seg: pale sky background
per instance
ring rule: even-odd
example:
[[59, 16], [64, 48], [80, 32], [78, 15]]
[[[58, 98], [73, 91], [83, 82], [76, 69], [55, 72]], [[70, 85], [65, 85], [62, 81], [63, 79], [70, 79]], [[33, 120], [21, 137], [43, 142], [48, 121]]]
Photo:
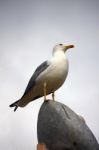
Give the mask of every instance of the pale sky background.
[[41, 105], [43, 101], [43, 98], [33, 102], [23, 109], [18, 109], [14, 114], [13, 109], [9, 109], [9, 104], [19, 99], [22, 95], [30, 78], [37, 66], [45, 60], [51, 58], [53, 46], [58, 43], [74, 44], [76, 49], [70, 49], [66, 54], [68, 58], [69, 62], [69, 73], [67, 79], [65, 83], [56, 93], [56, 99], [60, 102], [64, 103], [72, 109], [77, 113], [81, 115], [85, 118], [87, 124], [94, 134], [99, 142], [99, 0], [0, 0], [0, 92], [0, 149], [5, 150], [36, 150], [37, 140], [37, 116]]

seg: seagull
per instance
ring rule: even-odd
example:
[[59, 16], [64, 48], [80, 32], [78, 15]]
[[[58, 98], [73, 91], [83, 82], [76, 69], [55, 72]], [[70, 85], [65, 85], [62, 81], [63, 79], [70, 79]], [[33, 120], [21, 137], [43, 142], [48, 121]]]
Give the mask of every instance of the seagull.
[[60, 88], [63, 84], [67, 76], [68, 72], [68, 70], [69, 66], [68, 61], [65, 55], [65, 53], [68, 49], [73, 48], [74, 48], [74, 45], [57, 44], [53, 49], [52, 56], [51, 60], [44, 61], [40, 66], [38, 66], [34, 73], [30, 79], [30, 80], [22, 97], [17, 101], [11, 104], [10, 107], [15, 107], [14, 110], [15, 111], [16, 111], [18, 107], [25, 107], [28, 103], [37, 99], [43, 96], [45, 101], [47, 100], [46, 97], [48, 94], [52, 94], [52, 99], [55, 100], [55, 91]]

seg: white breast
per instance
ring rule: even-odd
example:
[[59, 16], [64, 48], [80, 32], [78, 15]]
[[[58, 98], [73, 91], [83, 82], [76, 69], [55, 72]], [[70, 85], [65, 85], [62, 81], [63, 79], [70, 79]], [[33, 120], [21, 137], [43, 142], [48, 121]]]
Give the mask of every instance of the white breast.
[[38, 83], [41, 85], [44, 84], [45, 81], [47, 84], [47, 93], [51, 93], [51, 92], [56, 90], [60, 87], [61, 87], [65, 80], [67, 76], [68, 72], [68, 60], [64, 57], [65, 55], [62, 57], [56, 57], [52, 58], [51, 63], [50, 61], [50, 66], [43, 72], [41, 74], [38, 79]]
[[68, 60], [66, 59], [57, 59], [59, 60], [54, 60], [51, 66], [51, 68], [54, 68], [52, 70], [49, 74], [54, 84], [56, 84], [57, 87], [55, 88], [59, 88], [64, 82], [67, 76], [68, 72]]

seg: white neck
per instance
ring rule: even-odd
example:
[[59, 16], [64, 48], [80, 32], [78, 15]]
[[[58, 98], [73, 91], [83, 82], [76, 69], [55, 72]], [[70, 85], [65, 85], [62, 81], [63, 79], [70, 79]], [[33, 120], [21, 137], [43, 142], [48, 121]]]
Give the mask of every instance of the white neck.
[[57, 51], [53, 53], [53, 57], [56, 58], [54, 57], [61, 58], [65, 58], [66, 59], [65, 53], [62, 51]]

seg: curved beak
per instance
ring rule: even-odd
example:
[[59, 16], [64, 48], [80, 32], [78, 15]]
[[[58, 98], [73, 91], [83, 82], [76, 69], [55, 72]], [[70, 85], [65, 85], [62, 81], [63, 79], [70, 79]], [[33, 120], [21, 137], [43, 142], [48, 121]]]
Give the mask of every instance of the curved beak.
[[74, 48], [74, 45], [65, 45], [64, 48], [65, 46], [65, 51], [70, 48]]

